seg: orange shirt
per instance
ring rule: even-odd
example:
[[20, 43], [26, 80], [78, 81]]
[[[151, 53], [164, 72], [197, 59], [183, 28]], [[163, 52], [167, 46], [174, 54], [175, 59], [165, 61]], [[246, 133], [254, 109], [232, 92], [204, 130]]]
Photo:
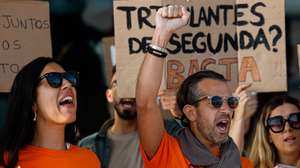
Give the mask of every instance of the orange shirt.
[[[29, 145], [19, 152], [19, 161], [16, 167], [17, 168], [100, 168], [100, 163], [96, 155], [92, 152], [86, 149], [77, 147], [78, 146], [71, 145], [69, 150], [52, 150], [35, 146]], [[7, 162], [7, 156], [6, 154], [5, 159]]]
[[[165, 132], [164, 131], [162, 140], [158, 150], [154, 156], [151, 160], [148, 159], [142, 148], [141, 147], [142, 152], [142, 156], [144, 161], [144, 167], [147, 168], [201, 168], [192, 166], [189, 160], [185, 157], [180, 148], [180, 146], [176, 139], [168, 134], [169, 133]], [[243, 157], [241, 157], [241, 163], [243, 168], [254, 168], [253, 164], [247, 159]], [[217, 156], [221, 153], [220, 152], [219, 149], [215, 148], [217, 149], [212, 149], [212, 153]]]

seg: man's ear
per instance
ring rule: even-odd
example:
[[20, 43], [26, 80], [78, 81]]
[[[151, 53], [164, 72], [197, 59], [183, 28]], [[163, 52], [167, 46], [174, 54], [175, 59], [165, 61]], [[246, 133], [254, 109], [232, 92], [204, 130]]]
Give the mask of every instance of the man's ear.
[[185, 105], [183, 108], [183, 112], [187, 118], [188, 120], [192, 122], [196, 120], [197, 116], [196, 109], [196, 107], [191, 105]]
[[113, 93], [112, 89], [107, 89], [106, 92], [106, 97], [108, 102], [111, 103], [113, 102]]

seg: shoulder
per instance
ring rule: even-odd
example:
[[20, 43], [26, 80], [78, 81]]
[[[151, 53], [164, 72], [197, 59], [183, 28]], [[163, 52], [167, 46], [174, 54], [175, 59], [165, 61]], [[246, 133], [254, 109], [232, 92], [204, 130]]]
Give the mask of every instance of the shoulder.
[[72, 148], [71, 152], [73, 152], [77, 154], [78, 155], [80, 154], [81, 156], [85, 156], [89, 158], [96, 158], [97, 160], [97, 157], [95, 153], [88, 149], [76, 146], [77, 145], [72, 145], [71, 149]]
[[88, 154], [93, 154], [93, 152], [88, 149], [80, 147], [75, 145], [71, 145], [72, 152], [73, 151], [75, 151], [79, 153]]
[[99, 131], [86, 137], [79, 141], [78, 146], [83, 147], [90, 148], [90, 149], [95, 146], [96, 141], [101, 141], [106, 138], [108, 129], [113, 125], [114, 121], [113, 119], [109, 119], [111, 120], [107, 120], [101, 127]]
[[78, 142], [78, 146], [82, 147], [86, 147], [90, 148], [88, 147], [94, 144], [96, 139], [98, 135], [98, 132], [95, 133], [90, 135], [84, 138]]
[[75, 145], [72, 145], [71, 150], [70, 152], [74, 153], [76, 156], [76, 157], [80, 156], [81, 160], [84, 162], [88, 163], [92, 165], [100, 165], [100, 162], [96, 154], [88, 149], [79, 147]]
[[179, 122], [178, 122], [174, 119], [166, 119], [168, 120], [164, 120], [164, 122], [165, 128], [168, 133], [173, 136], [177, 136], [179, 132], [182, 128], [183, 128], [185, 127], [181, 126]]
[[179, 143], [176, 138], [169, 134], [165, 130], [163, 134], [163, 137], [158, 149], [153, 157], [154, 158], [149, 159], [146, 154], [143, 150], [141, 145], [141, 148], [142, 156], [144, 163], [145, 167], [168, 167], [177, 168], [188, 167], [189, 163], [190, 163], [188, 160], [184, 155], [181, 150]]
[[241, 159], [242, 168], [254, 168], [254, 166], [252, 162], [248, 159], [245, 157], [241, 156], [240, 161]]

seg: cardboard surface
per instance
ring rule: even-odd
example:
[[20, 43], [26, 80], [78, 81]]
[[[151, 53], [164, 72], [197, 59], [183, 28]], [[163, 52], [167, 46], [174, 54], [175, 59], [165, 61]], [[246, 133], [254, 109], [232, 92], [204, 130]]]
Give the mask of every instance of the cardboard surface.
[[105, 71], [107, 83], [109, 84], [112, 76], [112, 67], [115, 60], [112, 59], [115, 59], [115, 51], [112, 50], [115, 50], [114, 39], [114, 37], [107, 37], [102, 39], [102, 44], [104, 57], [105, 67]]
[[300, 76], [300, 45], [298, 43], [297, 47], [298, 55], [298, 69], [299, 67], [298, 71]]
[[49, 7], [48, 2], [32, 1], [0, 1], [0, 92], [9, 92], [13, 81], [16, 75], [23, 66], [38, 57], [51, 57], [52, 55], [50, 32]]
[[154, 28], [154, 20], [155, 12], [160, 5], [173, 4], [181, 4], [188, 8], [191, 12], [191, 17], [187, 26], [174, 33], [169, 43], [168, 48], [170, 54], [167, 58], [165, 67], [164, 86], [168, 89], [176, 89], [187, 76], [197, 71], [205, 69], [211, 69], [223, 74], [228, 81], [233, 89], [240, 83], [253, 83], [251, 89], [258, 92], [287, 91], [285, 49], [284, 0], [260, 1], [262, 0], [228, 0], [224, 1], [210, 0], [192, 0], [188, 1], [178, 0], [154, 0], [145, 2], [145, 0], [131, 0], [129, 1], [114, 1], [115, 38], [117, 62], [117, 80], [121, 87], [118, 87], [118, 92], [120, 97], [134, 97], [138, 71], [143, 59], [146, 44], [150, 44]]

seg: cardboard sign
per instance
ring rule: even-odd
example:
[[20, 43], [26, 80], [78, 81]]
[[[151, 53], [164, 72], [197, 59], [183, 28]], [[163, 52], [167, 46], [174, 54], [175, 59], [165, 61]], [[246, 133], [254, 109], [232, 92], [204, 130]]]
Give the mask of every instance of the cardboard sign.
[[112, 68], [114, 64], [115, 66], [115, 52], [114, 37], [107, 37], [102, 39], [102, 45], [104, 57], [105, 67], [105, 72], [106, 76], [107, 84], [109, 84], [112, 77]]
[[168, 89], [176, 89], [187, 76], [200, 70], [207, 69], [211, 69], [223, 74], [225, 78], [229, 81], [232, 88], [236, 87], [238, 83], [252, 83], [252, 89], [259, 92], [282, 91], [287, 91], [285, 49], [284, 0], [271, 1], [251, 0], [192, 0], [188, 1], [178, 0], [166, 1], [154, 0], [145, 2], [141, 0], [132, 0], [128, 1], [114, 1], [115, 37], [117, 61], [117, 79], [120, 86], [118, 92], [121, 97], [131, 97], [135, 95], [135, 88], [138, 71], [145, 53], [145, 46], [150, 43], [155, 25], [154, 19], [155, 13], [160, 6], [167, 4], [180, 4], [185, 6], [192, 14], [187, 26], [174, 33], [171, 38], [167, 48], [170, 54], [167, 58], [165, 68], [165, 87]]
[[298, 71], [300, 76], [300, 45], [298, 43], [297, 47], [298, 59], [298, 69], [299, 67]]
[[[283, 91], [287, 91], [286, 53], [285, 42], [286, 44], [285, 33], [285, 10], [284, 6], [285, 6], [284, 0], [266, 0], [262, 1], [254, 0], [239, 0], [238, 2], [242, 4], [248, 3], [249, 9], [247, 13], [241, 17], [240, 24], [245, 26], [237, 26], [240, 41], [239, 44], [240, 44], [238, 53], [239, 71], [239, 83], [248, 82], [252, 82], [253, 84], [252, 89], [261, 92]], [[242, 6], [239, 11], [245, 11]]]
[[44, 57], [48, 57], [52, 56], [50, 32], [49, 7], [48, 2], [32, 1], [0, 1], [0, 92], [9, 92], [11, 88], [12, 83], [16, 75], [23, 66], [31, 61], [35, 58], [43, 56]]

